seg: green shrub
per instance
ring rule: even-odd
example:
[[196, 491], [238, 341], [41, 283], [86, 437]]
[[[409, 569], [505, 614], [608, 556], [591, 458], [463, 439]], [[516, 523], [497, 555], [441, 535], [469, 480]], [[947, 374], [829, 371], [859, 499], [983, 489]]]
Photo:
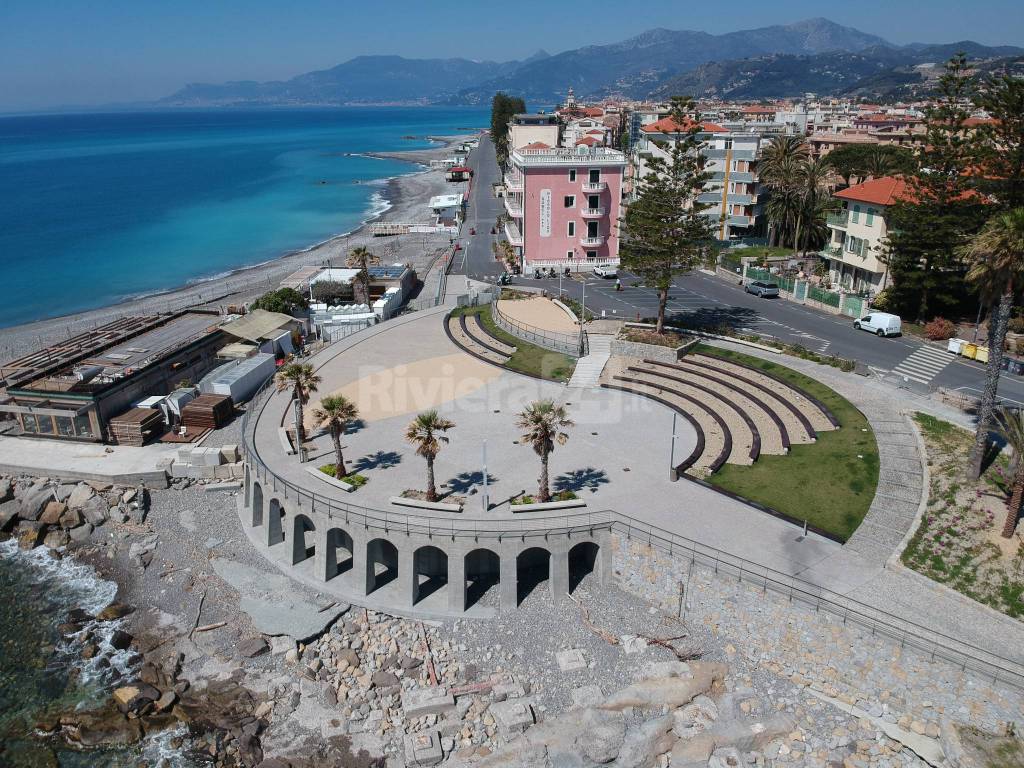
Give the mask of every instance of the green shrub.
[[951, 339], [956, 333], [956, 328], [955, 324], [948, 320], [940, 317], [937, 317], [925, 325], [923, 330], [925, 336], [929, 339], [935, 341]]
[[[350, 474], [341, 478], [341, 481], [350, 485], [357, 489], [363, 486], [368, 482], [368, 478], [359, 474]], [[327, 464], [319, 467], [319, 471], [333, 478], [335, 477], [335, 464]]]

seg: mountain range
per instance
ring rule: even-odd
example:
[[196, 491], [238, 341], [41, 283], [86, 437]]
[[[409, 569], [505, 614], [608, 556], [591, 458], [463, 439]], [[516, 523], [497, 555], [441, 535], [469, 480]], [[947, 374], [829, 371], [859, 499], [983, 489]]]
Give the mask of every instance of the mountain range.
[[550, 55], [541, 50], [525, 60], [505, 62], [473, 61], [466, 59], [411, 59], [398, 56], [359, 56], [329, 69], [302, 74], [289, 80], [267, 82], [241, 81], [218, 84], [193, 83], [160, 101], [158, 106], [261, 106], [387, 104], [485, 104], [499, 89], [537, 105], [561, 101], [570, 86], [581, 99], [615, 96], [639, 98], [677, 93], [696, 96], [719, 95], [750, 99], [800, 95], [807, 91], [823, 94], [868, 93], [879, 96], [929, 82], [928, 73], [920, 70], [922, 64], [939, 63], [962, 49], [973, 59], [991, 61], [1024, 56], [1024, 49], [1011, 46], [990, 47], [967, 41], [946, 45], [913, 44], [897, 47], [880, 37], [818, 18], [799, 22], [715, 35], [704, 32], [654, 29], [615, 44], [587, 46]]

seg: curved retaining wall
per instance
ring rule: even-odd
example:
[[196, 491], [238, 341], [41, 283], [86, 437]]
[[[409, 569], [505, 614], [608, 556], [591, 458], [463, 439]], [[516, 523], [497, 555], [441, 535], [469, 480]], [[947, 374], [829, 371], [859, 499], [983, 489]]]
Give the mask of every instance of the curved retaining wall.
[[[327, 585], [330, 592], [359, 605], [418, 615], [461, 615], [473, 607], [488, 588], [497, 587], [500, 610], [514, 610], [531, 590], [546, 580], [553, 599], [562, 599], [586, 574], [593, 573], [602, 584], [607, 582], [612, 564], [608, 541], [612, 521], [584, 515], [553, 517], [548, 528], [542, 518], [529, 523], [494, 519], [493, 528], [481, 529], [479, 519], [462, 524], [450, 518], [438, 519], [432, 528], [429, 517], [397, 514], [385, 519], [331, 508], [280, 483], [273, 475], [255, 472], [248, 465], [238, 511], [247, 534], [269, 560], [307, 583]], [[444, 589], [443, 599], [434, 595]]]

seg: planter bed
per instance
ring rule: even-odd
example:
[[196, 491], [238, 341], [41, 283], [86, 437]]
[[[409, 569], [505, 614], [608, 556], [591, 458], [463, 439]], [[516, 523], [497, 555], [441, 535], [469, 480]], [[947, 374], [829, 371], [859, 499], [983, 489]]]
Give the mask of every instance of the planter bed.
[[396, 505], [436, 511], [457, 512], [462, 512], [462, 504], [455, 504], [439, 502], [430, 502], [417, 499], [398, 496], [394, 496], [389, 499], [390, 503]]
[[353, 492], [356, 487], [342, 480], [339, 480], [323, 472], [318, 467], [305, 467], [305, 471], [329, 484], [348, 492]]
[[514, 513], [523, 512], [567, 509], [583, 507], [587, 506], [586, 501], [579, 499], [570, 499], [572, 500], [545, 502], [545, 503], [511, 504], [511, 508]]

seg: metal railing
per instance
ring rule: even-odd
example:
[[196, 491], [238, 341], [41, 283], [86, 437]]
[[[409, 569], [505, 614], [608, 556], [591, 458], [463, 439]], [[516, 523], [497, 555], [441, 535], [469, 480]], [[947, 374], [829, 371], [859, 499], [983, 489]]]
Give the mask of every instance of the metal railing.
[[500, 311], [497, 298], [491, 305], [493, 319], [497, 326], [508, 333], [518, 338], [549, 350], [560, 352], [574, 358], [578, 358], [586, 355], [588, 347], [586, 333], [582, 331], [570, 334], [555, 332], [524, 323], [509, 317]]
[[1016, 688], [1024, 690], [1024, 665], [961, 640], [848, 597], [814, 583], [665, 530], [613, 510], [586, 511], [536, 517], [527, 514], [510, 519], [456, 515], [448, 517], [381, 510], [341, 501], [304, 488], [275, 473], [261, 458], [255, 446], [255, 427], [271, 399], [273, 378], [261, 388], [242, 417], [243, 452], [253, 477], [264, 485], [264, 493], [282, 493], [285, 499], [307, 503], [310, 510], [346, 525], [359, 525], [387, 534], [416, 534], [454, 539], [501, 539], [608, 531], [657, 550], [683, 563], [692, 562], [719, 576], [732, 577], [762, 590], [828, 613], [845, 623], [858, 625], [935, 660], [941, 660]]
[[727, 575], [787, 598], [790, 602], [798, 601], [819, 611], [825, 611], [847, 623], [856, 624], [928, 656], [933, 660], [939, 659], [1016, 688], [1024, 688], [1024, 664], [978, 648], [972, 644], [837, 593], [827, 588], [746, 559], [700, 543], [613, 511], [612, 531], [662, 551], [672, 557], [691, 562], [712, 570], [717, 575]]

